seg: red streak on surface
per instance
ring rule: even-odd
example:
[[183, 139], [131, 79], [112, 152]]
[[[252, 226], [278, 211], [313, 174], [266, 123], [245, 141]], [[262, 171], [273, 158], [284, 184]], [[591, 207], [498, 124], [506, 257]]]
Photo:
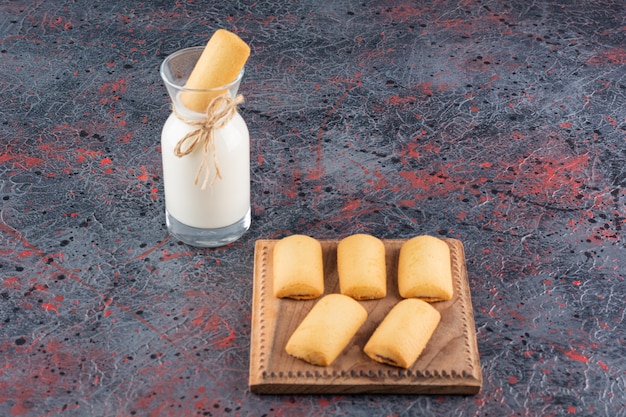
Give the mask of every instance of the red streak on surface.
[[220, 320], [218, 316], [211, 316], [206, 322], [204, 329], [205, 331], [212, 332], [216, 332], [219, 326], [219, 320]]
[[572, 350], [566, 351], [563, 353], [569, 358], [580, 362], [587, 363], [589, 362], [589, 357], [583, 355], [571, 349]]
[[[167, 261], [180, 258], [186, 256], [188, 256], [192, 253], [187, 251], [183, 252], [174, 253], [170, 253], [166, 250], [162, 250], [161, 260], [166, 261]], [[146, 253], [146, 255], [148, 254], [150, 253]]]
[[147, 181], [149, 177], [147, 173], [147, 169], [146, 167], [142, 165], [141, 168], [141, 174], [137, 175], [137, 178], [142, 181]]
[[519, 187], [524, 190], [525, 194], [540, 196], [545, 199], [559, 199], [560, 201], [578, 205], [577, 195], [581, 186], [578, 179], [585, 176], [585, 172], [589, 169], [589, 155], [585, 154], [577, 156], [572, 156], [563, 158], [562, 154], [556, 154], [538, 155], [534, 161], [525, 161], [511, 162], [510, 165], [523, 167], [523, 171], [533, 175], [524, 175], [523, 179], [518, 179], [518, 184], [513, 188]]
[[509, 314], [514, 318], [515, 318], [517, 322], [525, 322], [527, 321], [526, 317], [525, 317], [518, 312], [514, 310], [509, 310]]
[[588, 60], [589, 63], [600, 65], [605, 64], [622, 64], [626, 63], [626, 49], [622, 48], [612, 48], [593, 57]]
[[105, 83], [101, 86], [99, 90], [101, 94], [104, 94], [109, 92], [120, 93], [125, 93], [127, 90], [126, 81], [124, 78], [113, 83]]
[[428, 95], [433, 95], [432, 83], [433, 82], [429, 81], [428, 82], [420, 84], [417, 85], [417, 86], [423, 94]]
[[226, 321], [222, 320], [222, 322], [225, 326], [228, 331], [228, 335], [222, 339], [216, 342], [216, 346], [220, 348], [225, 348], [231, 345], [234, 339], [236, 334], [234, 330], [230, 327]]
[[18, 259], [22, 259], [26, 257], [32, 256], [34, 254], [30, 251], [28, 250], [27, 250], [20, 252], [18, 255]]
[[322, 407], [328, 407], [330, 405], [330, 401], [326, 399], [321, 398], [318, 400], [318, 404]]
[[414, 188], [417, 193], [416, 197], [422, 199], [431, 196], [444, 195], [452, 193], [455, 189], [459, 187], [459, 181], [448, 178], [447, 173], [441, 172], [436, 175], [431, 175], [431, 173], [424, 170], [418, 170], [416, 171], [406, 171], [398, 173], [400, 176], [410, 182], [410, 187]]
[[389, 184], [387, 180], [384, 175], [377, 170], [376, 169], [373, 173], [373, 174], [376, 178], [376, 180], [367, 180], [367, 183], [372, 186], [373, 189], [379, 191], [379, 190], [383, 190], [389, 187]]
[[417, 98], [413, 96], [402, 97], [397, 95], [393, 95], [389, 97], [388, 102], [395, 105], [411, 104], [415, 103], [417, 100]]
[[359, 208], [360, 206], [360, 201], [358, 200], [353, 200], [344, 205], [344, 206], [342, 209], [342, 211], [353, 211]]
[[75, 150], [76, 155], [76, 161], [80, 163], [84, 162], [88, 159], [94, 159], [100, 155], [102, 154], [102, 152], [94, 151], [87, 149], [80, 148]]
[[[126, 133], [119, 135], [119, 142], [124, 143], [128, 143], [131, 141], [132, 137], [132, 133]], [[125, 121], [124, 124], [122, 125], [125, 125]]]
[[606, 120], [613, 126], [617, 126], [617, 123], [615, 119], [607, 115], [606, 117], [605, 115]]
[[416, 143], [409, 143], [407, 146], [407, 154], [410, 158], [419, 159], [420, 157], [420, 152], [415, 148], [418, 148], [420, 144]]
[[35, 167], [43, 164], [43, 159], [39, 158], [32, 157], [28, 155], [13, 155], [6, 153], [8, 154], [0, 155], [0, 164], [13, 160], [15, 160], [15, 164], [22, 167], [26, 169]]
[[49, 311], [53, 311], [56, 313], [58, 313], [58, 308], [54, 304], [48, 303], [44, 303], [43, 305], [42, 303], [42, 308]]
[[292, 173], [294, 179], [289, 183], [292, 184], [292, 188], [288, 189], [285, 190], [285, 191], [287, 195], [290, 199], [294, 199], [297, 195], [298, 193], [297, 188], [301, 178], [302, 172], [298, 169], [294, 169]]
[[22, 403], [16, 403], [11, 409], [11, 415], [14, 416], [26, 415], [30, 412], [29, 408], [27, 408], [23, 407]]
[[19, 281], [19, 277], [17, 276], [13, 276], [15, 277], [11, 277], [4, 279], [4, 286], [7, 287]]
[[194, 325], [201, 325], [204, 321], [204, 314], [205, 310], [206, 309], [202, 308], [198, 311], [197, 310], [196, 316], [192, 319], [191, 323]]

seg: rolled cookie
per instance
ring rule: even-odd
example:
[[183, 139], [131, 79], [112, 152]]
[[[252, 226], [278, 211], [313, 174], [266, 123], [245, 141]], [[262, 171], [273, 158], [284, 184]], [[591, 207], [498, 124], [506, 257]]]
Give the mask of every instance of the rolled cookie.
[[372, 359], [378, 362], [402, 368], [409, 368], [417, 359], [423, 351], [439, 323], [440, 319], [440, 313], [428, 303], [420, 300], [411, 298], [403, 300], [396, 304], [383, 320], [374, 332], [364, 347], [364, 352]]
[[311, 237], [303, 235], [292, 235], [282, 239], [275, 244], [273, 251], [273, 291], [275, 296], [279, 298], [310, 299], [319, 297], [324, 291], [324, 272], [322, 250], [320, 242]]
[[232, 82], [237, 78], [244, 66], [250, 54], [250, 47], [237, 35], [224, 29], [218, 29], [210, 38], [192, 71], [185, 85], [185, 90], [181, 95], [181, 99], [187, 108], [197, 112], [205, 112], [210, 101], [218, 95], [222, 94], [226, 91], [218, 89]]
[[285, 349], [288, 354], [317, 366], [327, 366], [332, 363], [348, 344], [366, 320], [368, 314], [364, 307], [350, 297], [337, 293], [326, 295], [317, 302], [292, 334]]
[[404, 243], [400, 250], [398, 265], [398, 287], [400, 295], [404, 298], [418, 298], [430, 302], [450, 300], [453, 295], [453, 289], [450, 252], [448, 244], [443, 240], [430, 236], [425, 235], [412, 238]]
[[337, 262], [340, 292], [357, 300], [379, 299], [387, 295], [385, 249], [384, 243], [379, 239], [373, 236], [365, 234], [356, 234], [342, 239], [339, 243], [337, 249]]

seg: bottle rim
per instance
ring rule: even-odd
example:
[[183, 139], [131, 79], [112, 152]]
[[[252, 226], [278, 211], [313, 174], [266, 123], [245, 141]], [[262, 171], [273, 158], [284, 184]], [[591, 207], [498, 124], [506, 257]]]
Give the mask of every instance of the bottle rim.
[[180, 91], [197, 92], [216, 92], [230, 89], [238, 84], [241, 80], [245, 72], [245, 66], [240, 72], [234, 80], [226, 84], [212, 88], [202, 89], [187, 88], [183, 85], [176, 84], [171, 78], [167, 70], [167, 67], [172, 60], [186, 54], [196, 53], [198, 59], [205, 48], [204, 46], [195, 46], [178, 50], [167, 56], [161, 64], [159, 72], [162, 79], [167, 86]]

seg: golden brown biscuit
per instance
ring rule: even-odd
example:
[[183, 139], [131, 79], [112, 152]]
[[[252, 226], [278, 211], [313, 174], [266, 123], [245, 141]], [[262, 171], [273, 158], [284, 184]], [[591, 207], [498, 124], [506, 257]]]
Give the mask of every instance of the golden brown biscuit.
[[303, 235], [292, 235], [282, 239], [275, 244], [273, 251], [273, 291], [275, 296], [279, 298], [308, 299], [316, 298], [324, 293], [324, 272], [322, 250], [320, 242], [311, 237]]
[[402, 368], [409, 368], [417, 359], [423, 351], [439, 323], [440, 319], [440, 313], [428, 303], [420, 300], [411, 298], [403, 300], [396, 304], [379, 325], [370, 338], [364, 348], [364, 352], [372, 359], [378, 362]]
[[[185, 85], [186, 90], [181, 95], [181, 99], [187, 108], [197, 112], [205, 112], [210, 101], [219, 94], [223, 94], [225, 90], [216, 90], [208, 92], [207, 90], [227, 85], [235, 80], [243, 68], [250, 54], [250, 48], [238, 35], [223, 29], [218, 29], [212, 36], [205, 47], [198, 61], [195, 65]], [[205, 90], [199, 93], [192, 90]]]
[[367, 311], [356, 301], [350, 297], [340, 294], [329, 294], [319, 300], [299, 325], [290, 338], [285, 349], [288, 354], [312, 364], [320, 366], [329, 366], [349, 343], [367, 318]]
[[365, 234], [356, 234], [342, 239], [339, 243], [337, 249], [337, 262], [340, 292], [357, 300], [379, 299], [386, 296], [386, 274], [385, 245], [381, 240], [373, 236]]
[[450, 250], [448, 244], [443, 240], [430, 236], [425, 235], [412, 238], [404, 243], [400, 250], [398, 266], [398, 287], [400, 295], [404, 298], [418, 298], [430, 302], [450, 300], [453, 295], [453, 289], [451, 265]]

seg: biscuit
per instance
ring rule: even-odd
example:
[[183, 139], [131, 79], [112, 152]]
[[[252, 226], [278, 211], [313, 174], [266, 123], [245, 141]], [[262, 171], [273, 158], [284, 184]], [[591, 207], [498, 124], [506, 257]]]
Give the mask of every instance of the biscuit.
[[376, 329], [364, 347], [364, 352], [372, 359], [378, 362], [402, 368], [409, 368], [417, 359], [423, 351], [438, 325], [440, 321], [440, 313], [428, 303], [421, 300], [410, 298], [398, 302], [386, 316]]
[[329, 294], [320, 299], [309, 312], [290, 337], [285, 348], [286, 352], [290, 355], [317, 366], [329, 366], [344, 349], [366, 320], [368, 314], [364, 307], [350, 297], [340, 294]]
[[301, 235], [292, 235], [282, 239], [275, 244], [273, 251], [273, 291], [276, 298], [290, 298], [303, 300], [316, 298], [324, 293], [324, 271], [322, 249], [320, 242], [312, 237]]
[[451, 300], [453, 293], [453, 289], [451, 265], [450, 250], [448, 244], [444, 241], [435, 237], [425, 235], [412, 238], [404, 243], [400, 250], [398, 265], [398, 289], [402, 298], [418, 298], [430, 302]]
[[194, 67], [185, 85], [185, 90], [181, 95], [181, 99], [187, 108], [197, 112], [205, 112], [210, 101], [218, 95], [223, 94], [225, 90], [216, 89], [236, 80], [245, 65], [250, 54], [250, 47], [237, 35], [224, 29], [218, 29], [211, 37]]
[[364, 300], [384, 298], [387, 290], [386, 275], [385, 245], [381, 240], [373, 236], [365, 234], [355, 234], [342, 239], [337, 246], [337, 264], [340, 292], [357, 300]]

